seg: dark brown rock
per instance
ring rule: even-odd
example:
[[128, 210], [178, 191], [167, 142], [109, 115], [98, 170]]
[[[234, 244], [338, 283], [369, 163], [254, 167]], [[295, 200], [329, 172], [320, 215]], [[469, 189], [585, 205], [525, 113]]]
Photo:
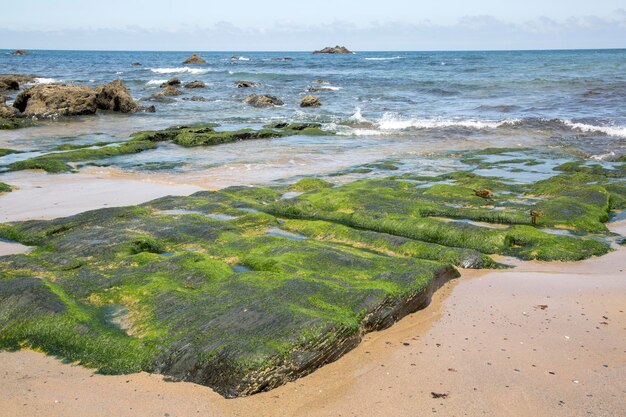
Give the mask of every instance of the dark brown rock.
[[191, 88], [189, 89], [198, 88], [205, 88], [206, 86], [206, 84], [204, 82], [200, 81], [194, 81], [187, 83], [183, 86], [186, 88]]
[[16, 55], [21, 56], [30, 54], [25, 50], [16, 50], [12, 52], [11, 51], [11, 55]]
[[255, 82], [249, 81], [240, 80], [235, 82], [235, 86], [238, 88], [248, 88], [259, 87], [261, 84]]
[[347, 47], [336, 45], [338, 46], [332, 47], [327, 47], [320, 50], [314, 51], [313, 54], [350, 54], [354, 53], [346, 48]]
[[202, 58], [196, 54], [192, 54], [192, 55], [188, 57], [184, 62], [183, 60], [183, 64], [206, 64], [206, 61]]
[[117, 79], [109, 83], [96, 88], [96, 104], [98, 109], [114, 111], [125, 113], [133, 113], [139, 111], [141, 107], [132, 97], [121, 80]]
[[319, 98], [315, 96], [309, 95], [307, 95], [301, 100], [300, 107], [317, 107], [321, 106], [321, 102]]
[[139, 62], [135, 62], [131, 63], [131, 66], [141, 66], [143, 65]]
[[26, 83], [34, 81], [37, 77], [33, 75], [9, 74], [0, 75], [0, 91], [13, 90], [19, 90], [20, 86]]
[[169, 86], [177, 86], [182, 84], [181, 80], [175, 77], [174, 77], [163, 83], [159, 86], [162, 88]]
[[252, 94], [245, 98], [244, 102], [254, 107], [261, 107], [259, 108], [265, 107], [280, 106], [284, 104], [283, 101], [274, 96], [268, 95], [260, 95]]

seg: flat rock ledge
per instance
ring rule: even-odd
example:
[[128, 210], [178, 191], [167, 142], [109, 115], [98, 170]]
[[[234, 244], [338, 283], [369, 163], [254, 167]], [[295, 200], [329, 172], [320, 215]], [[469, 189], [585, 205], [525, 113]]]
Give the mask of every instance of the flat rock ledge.
[[310, 374], [321, 367], [337, 360], [360, 344], [364, 335], [373, 331], [378, 331], [388, 328], [406, 316], [427, 307], [430, 303], [433, 294], [447, 282], [460, 276], [457, 270], [450, 266], [435, 271], [435, 277], [429, 283], [427, 287], [406, 297], [389, 297], [369, 308], [357, 331], [338, 326], [328, 328], [323, 336], [308, 344], [304, 344], [291, 351], [288, 356], [273, 358], [271, 366], [244, 372], [238, 367], [233, 365], [224, 357], [218, 357], [210, 363], [197, 364], [197, 352], [186, 352], [184, 345], [174, 354], [163, 359], [154, 371], [177, 380], [192, 382], [210, 387], [226, 398], [237, 398], [271, 390]]

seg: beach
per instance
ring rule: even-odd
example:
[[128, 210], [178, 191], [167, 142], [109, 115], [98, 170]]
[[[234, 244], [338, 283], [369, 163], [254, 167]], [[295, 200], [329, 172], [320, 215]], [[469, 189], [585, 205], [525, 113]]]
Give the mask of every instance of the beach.
[[621, 109], [626, 93], [624, 50], [453, 52], [341, 52], [341, 56], [295, 52], [203, 52], [33, 51], [25, 55], [0, 54], [1, 72], [33, 74], [0, 76], [0, 83], [20, 79], [20, 87], [3, 90], [0, 110], [20, 114], [0, 117], [0, 414], [14, 416], [424, 416], [620, 416], [626, 408], [626, 245], [626, 119]]

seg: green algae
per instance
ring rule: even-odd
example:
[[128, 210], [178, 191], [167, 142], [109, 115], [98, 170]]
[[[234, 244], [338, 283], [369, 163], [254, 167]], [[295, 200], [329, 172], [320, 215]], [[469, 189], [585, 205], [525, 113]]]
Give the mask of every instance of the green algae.
[[2, 182], [0, 182], [0, 193], [11, 192], [13, 188], [9, 185]]
[[0, 117], [0, 130], [13, 130], [32, 126], [36, 123], [31, 119], [16, 117], [12, 117], [6, 118]]
[[92, 149], [92, 148], [79, 149], [65, 152], [52, 153], [23, 160], [12, 163], [8, 166], [10, 170], [16, 171], [30, 169], [41, 169], [51, 173], [61, 173], [74, 171], [68, 163], [73, 162], [96, 160], [115, 156], [133, 154], [147, 150], [156, 148], [156, 144], [149, 141], [129, 141], [116, 146], [104, 146]]
[[[103, 209], [51, 221], [31, 221], [0, 225], [0, 237], [38, 247], [28, 254], [0, 257], [0, 348], [13, 349], [29, 346], [112, 373], [148, 371], [209, 385], [228, 398], [266, 390], [303, 375], [353, 349], [363, 333], [385, 327], [424, 304], [439, 280], [459, 276], [453, 266], [468, 268], [502, 268], [487, 255], [496, 254], [549, 261], [583, 259], [608, 253], [610, 235], [603, 224], [626, 199], [626, 185], [616, 173], [578, 164], [560, 168], [549, 178], [523, 185], [464, 171], [437, 176], [403, 175], [388, 178], [362, 180], [337, 186], [320, 178], [306, 178], [290, 185], [271, 187], [232, 187], [216, 192], [202, 192], [186, 197], [164, 197], [139, 206]], [[571, 235], [548, 234], [544, 228], [568, 229]], [[476, 189], [491, 189], [489, 199], [476, 196]], [[122, 324], [112, 318], [111, 310], [120, 312]], [[540, 213], [533, 225], [531, 212]]]
[[5, 155], [20, 153], [20, 151], [9, 149], [4, 148], [0, 148], [0, 157], [7, 156]]

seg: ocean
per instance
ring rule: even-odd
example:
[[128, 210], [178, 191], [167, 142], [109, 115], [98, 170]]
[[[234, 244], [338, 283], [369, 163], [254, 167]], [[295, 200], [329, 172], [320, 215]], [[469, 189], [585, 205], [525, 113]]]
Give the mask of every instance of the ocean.
[[[434, 52], [359, 52], [352, 55], [316, 55], [306, 52], [197, 52], [207, 61], [207, 65], [184, 65], [180, 63], [193, 52], [34, 51], [25, 56], [13, 56], [7, 51], [0, 51], [0, 73], [36, 74], [38, 84], [55, 82], [94, 86], [120, 78], [141, 103], [156, 106], [156, 112], [131, 115], [106, 114], [70, 119], [43, 121], [39, 127], [0, 132], [0, 147], [44, 152], [60, 144], [112, 141], [138, 130], [164, 128], [172, 125], [205, 122], [219, 123], [223, 128], [258, 127], [271, 121], [315, 121], [337, 135], [271, 140], [207, 151], [182, 149], [173, 145], [164, 145], [153, 151], [117, 158], [115, 164], [127, 170], [150, 170], [158, 161], [160, 172], [201, 171], [237, 162], [248, 171], [258, 164], [293, 165], [315, 165], [301, 173], [329, 170], [374, 160], [424, 154], [435, 151], [498, 146], [523, 146], [561, 148], [587, 158], [611, 160], [626, 153], [626, 50], [569, 50], [563, 51]], [[185, 94], [164, 102], [152, 102], [149, 97], [160, 90], [160, 83], [174, 76], [185, 82], [198, 80], [207, 83], [204, 89], [181, 89]], [[241, 101], [252, 92], [275, 95], [285, 102], [284, 106], [265, 109], [252, 108]], [[323, 87], [322, 91], [312, 93], [322, 99], [322, 108], [301, 109], [299, 103], [309, 87]], [[259, 88], [239, 89], [233, 85], [238, 79], [261, 83]], [[29, 154], [0, 158], [0, 166]], [[192, 96], [201, 97], [203, 101], [191, 101]]]

